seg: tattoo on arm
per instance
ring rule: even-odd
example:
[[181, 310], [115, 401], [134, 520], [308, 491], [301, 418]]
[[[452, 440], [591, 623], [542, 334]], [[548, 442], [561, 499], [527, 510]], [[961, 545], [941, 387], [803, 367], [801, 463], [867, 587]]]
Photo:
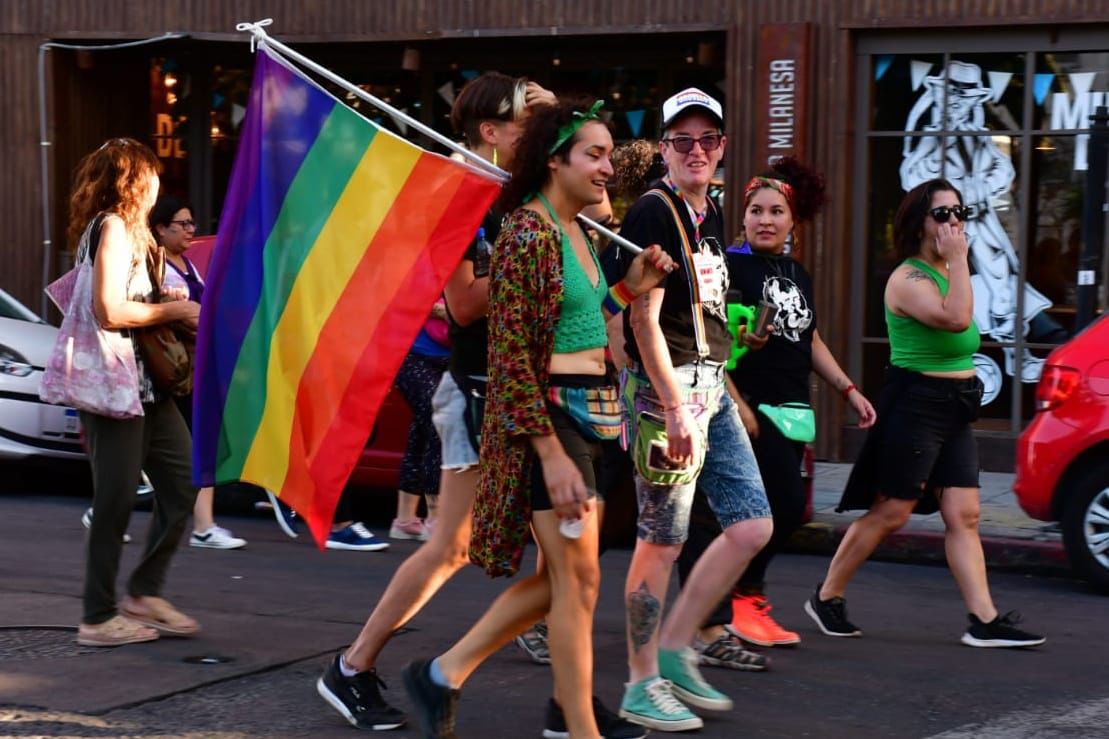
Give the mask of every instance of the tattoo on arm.
[[926, 281], [931, 280], [931, 277], [923, 271], [919, 269], [912, 269], [906, 273], [906, 279], [910, 281]]
[[648, 643], [656, 631], [658, 626], [661, 608], [659, 600], [648, 591], [646, 582], [644, 580], [637, 590], [627, 595], [626, 603], [629, 633], [629, 637], [634, 651], [638, 653], [642, 647]]

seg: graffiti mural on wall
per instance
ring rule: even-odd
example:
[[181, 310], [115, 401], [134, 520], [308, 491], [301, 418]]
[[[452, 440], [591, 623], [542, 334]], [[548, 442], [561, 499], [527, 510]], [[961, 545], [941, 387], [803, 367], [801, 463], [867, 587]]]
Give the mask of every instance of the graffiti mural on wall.
[[[1023, 316], [1017, 316], [1020, 264], [1018, 255], [998, 215], [998, 205], [1010, 203], [1010, 191], [1016, 174], [1011, 158], [996, 145], [985, 123], [984, 105], [995, 93], [983, 84], [979, 65], [951, 60], [944, 74], [924, 76], [922, 93], [910, 111], [905, 126], [905, 132], [950, 131], [946, 136], [905, 136], [900, 174], [902, 188], [906, 191], [929, 179], [944, 176], [962, 192], [964, 203], [974, 209], [964, 226], [970, 251], [975, 320], [982, 335], [998, 342], [1014, 342], [1018, 329], [1026, 338], [1032, 320], [1052, 303], [1028, 283], [1024, 285]], [[1002, 370], [993, 359], [984, 354], [976, 354], [974, 363], [986, 388], [985, 403], [995, 400], [1001, 388]], [[1024, 348], [1021, 358], [1020, 379], [1024, 384], [1037, 382], [1044, 362]], [[1014, 377], [1016, 349], [1003, 348], [1005, 374]]]

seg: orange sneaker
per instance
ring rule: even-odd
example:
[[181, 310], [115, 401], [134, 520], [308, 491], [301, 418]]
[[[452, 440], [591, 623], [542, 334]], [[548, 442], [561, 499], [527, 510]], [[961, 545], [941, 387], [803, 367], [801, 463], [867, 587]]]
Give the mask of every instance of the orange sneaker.
[[728, 631], [742, 639], [753, 644], [766, 647], [795, 645], [800, 643], [800, 636], [795, 632], [786, 630], [772, 619], [769, 614], [773, 608], [762, 594], [752, 594], [734, 597], [732, 603], [733, 617], [731, 623], [726, 627]]

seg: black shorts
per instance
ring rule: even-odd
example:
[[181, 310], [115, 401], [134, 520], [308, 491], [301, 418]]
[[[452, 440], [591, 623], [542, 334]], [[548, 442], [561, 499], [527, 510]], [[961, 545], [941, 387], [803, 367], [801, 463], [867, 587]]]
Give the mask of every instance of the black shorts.
[[962, 379], [930, 377], [914, 373], [907, 377], [884, 421], [879, 468], [878, 494], [892, 498], [914, 500], [947, 487], [979, 488], [979, 463], [977, 446], [970, 423], [976, 419], [982, 384], [976, 377]]
[[[597, 495], [597, 501], [601, 499], [601, 484], [603, 480], [603, 444], [584, 438], [572, 418], [559, 408], [548, 403], [548, 410], [556, 436], [567, 454], [581, 473], [586, 487]], [[533, 465], [531, 479], [532, 509], [538, 511], [553, 509], [543, 476], [541, 463], [536, 459]], [[551, 383], [563, 386], [597, 386], [607, 384], [606, 378], [600, 376], [556, 375], [551, 377]]]

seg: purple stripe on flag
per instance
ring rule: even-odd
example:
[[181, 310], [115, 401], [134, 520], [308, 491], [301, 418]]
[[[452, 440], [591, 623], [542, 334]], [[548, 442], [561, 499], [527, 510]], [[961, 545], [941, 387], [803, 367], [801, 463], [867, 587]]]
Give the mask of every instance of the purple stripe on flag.
[[258, 54], [248, 107], [240, 133], [239, 146], [223, 208], [216, 243], [210, 262], [197, 342], [211, 350], [196, 353], [193, 441], [194, 483], [207, 486], [214, 482], [223, 409], [232, 372], [235, 368], [242, 343], [256, 310], [263, 283], [263, 250], [294, 177], [336, 103], [326, 95], [308, 94], [311, 85], [261, 50]]

